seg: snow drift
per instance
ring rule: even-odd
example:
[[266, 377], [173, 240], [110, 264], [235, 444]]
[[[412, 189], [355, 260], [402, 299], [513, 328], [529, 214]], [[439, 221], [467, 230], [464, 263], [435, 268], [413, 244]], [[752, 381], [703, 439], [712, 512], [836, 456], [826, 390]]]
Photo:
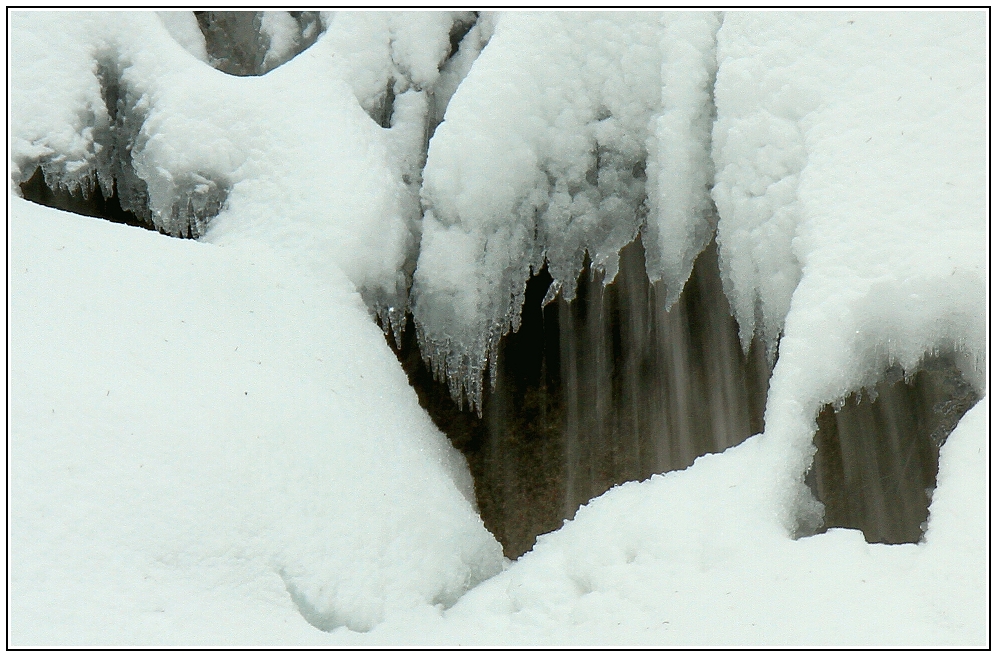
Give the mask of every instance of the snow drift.
[[466, 589], [502, 569], [501, 550], [474, 512], [473, 487], [465, 463], [420, 408], [381, 333], [346, 279], [313, 277], [272, 250], [185, 242], [12, 200], [9, 228], [13, 249], [8, 263], [11, 288], [10, 430], [12, 471], [9, 483], [12, 613], [17, 620], [16, 643], [108, 641], [100, 627], [84, 629], [79, 618], [51, 611], [103, 607], [108, 594], [127, 619], [143, 596], [143, 579], [170, 570], [206, 578], [217, 589], [240, 586], [259, 593], [285, 586], [306, 619], [321, 628], [371, 629], [391, 610], [419, 604], [452, 604]]

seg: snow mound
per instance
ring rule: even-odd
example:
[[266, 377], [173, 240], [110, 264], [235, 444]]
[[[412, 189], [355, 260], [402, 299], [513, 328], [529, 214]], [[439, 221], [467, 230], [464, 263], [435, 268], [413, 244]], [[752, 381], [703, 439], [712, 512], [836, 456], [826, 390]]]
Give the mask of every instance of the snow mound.
[[[718, 35], [717, 114], [713, 150], [717, 173], [714, 197], [721, 216], [718, 235], [725, 286], [746, 343], [756, 331], [774, 351], [803, 272], [823, 280], [832, 300], [858, 285], [895, 279], [912, 284], [909, 275], [940, 280], [945, 260], [972, 277], [981, 274], [983, 248], [965, 248], [985, 230], [985, 161], [984, 136], [985, 67], [980, 57], [985, 45], [983, 15], [974, 12], [892, 13], [730, 13]], [[958, 284], [945, 295], [964, 300], [982, 310], [980, 294], [960, 295], [964, 285]]]
[[[690, 646], [731, 645], [982, 645], [986, 643], [987, 605], [986, 485], [988, 397], [983, 399], [963, 418], [942, 449], [939, 476], [925, 542], [918, 545], [869, 545], [858, 530], [833, 529], [821, 535], [794, 541], [785, 534], [773, 509], [787, 503], [772, 497], [766, 480], [773, 464], [763, 436], [757, 436], [721, 454], [701, 456], [691, 468], [616, 487], [584, 507], [560, 530], [540, 538], [536, 547], [505, 571], [467, 594], [432, 631], [455, 642], [472, 635], [483, 643], [579, 645], [659, 645]], [[373, 643], [403, 628], [384, 626], [368, 637]]]
[[81, 628], [87, 621], [63, 610], [118, 607], [127, 618], [154, 602], [142, 578], [206, 577], [206, 588], [246, 587], [248, 595], [277, 596], [284, 586], [306, 619], [322, 629], [368, 630], [394, 611], [418, 605], [451, 605], [467, 589], [502, 569], [502, 551], [475, 513], [471, 478], [464, 461], [424, 413], [381, 333], [346, 279], [317, 279], [275, 251], [178, 241], [141, 230], [66, 214], [13, 198], [10, 219], [10, 345], [10, 547], [12, 619], [17, 641], [114, 642], [113, 627]]
[[718, 22], [715, 14], [508, 13], [496, 19], [493, 34], [451, 100], [429, 147], [422, 194], [426, 215], [412, 302], [421, 344], [438, 376], [447, 380], [455, 397], [480, 409], [484, 373], [503, 334], [518, 328], [526, 281], [546, 263], [555, 281], [552, 290], [571, 300], [587, 254], [610, 283], [617, 273], [619, 252], [647, 224], [652, 279], [665, 279], [673, 301], [678, 297], [695, 257], [711, 237], [708, 154], [714, 36]]

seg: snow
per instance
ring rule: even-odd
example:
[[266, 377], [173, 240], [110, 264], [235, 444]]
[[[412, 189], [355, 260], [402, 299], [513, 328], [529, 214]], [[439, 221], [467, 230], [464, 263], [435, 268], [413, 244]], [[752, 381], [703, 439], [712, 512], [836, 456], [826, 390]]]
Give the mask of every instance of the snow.
[[490, 12], [480, 12], [476, 20], [471, 16], [455, 16], [454, 26], [472, 24], [461, 40], [457, 50], [440, 68], [439, 77], [434, 87], [435, 106], [432, 121], [434, 126], [442, 122], [445, 112], [454, 93], [469, 71], [472, 65], [493, 34], [495, 14]]
[[[212, 69], [180, 48], [153, 13], [71, 15], [35, 12], [13, 14], [12, 28], [26, 37], [16, 40], [12, 61], [18, 74], [13, 85], [13, 184], [24, 182], [40, 164], [52, 186], [92, 186], [99, 179], [109, 197], [113, 171], [103, 158], [113, 147], [129, 154], [130, 164], [147, 194], [151, 222], [168, 233], [204, 235], [210, 208], [222, 210], [211, 223], [208, 239], [220, 244], [246, 240], [287, 246], [287, 251], [319, 271], [334, 266], [344, 271], [386, 323], [399, 323], [407, 299], [406, 261], [413, 258], [419, 211], [415, 195], [403, 180], [403, 173], [417, 186], [429, 107], [401, 113], [394, 123], [402, 137], [377, 129], [357, 104], [370, 108], [371, 96], [358, 93], [352, 69], [339, 58], [340, 15], [310, 49], [264, 77], [236, 78]], [[429, 63], [442, 57], [438, 34], [447, 37], [450, 16], [395, 31], [413, 41], [432, 33], [436, 35], [432, 53], [419, 61], [414, 45], [403, 50], [399, 60], [419, 83], [430, 84]], [[118, 126], [103, 107], [98, 65], [121, 72], [122, 99]], [[393, 17], [389, 14], [349, 16], [353, 22], [378, 15], [383, 43], [387, 49]], [[374, 85], [382, 97], [394, 65], [389, 52], [378, 55], [385, 77]], [[145, 204], [144, 190], [130, 199], [119, 184], [123, 206]], [[376, 69], [376, 57], [358, 60], [356, 69]], [[51, 87], [43, 82], [54, 79], [62, 83]], [[43, 36], [60, 32], [58, 40]], [[103, 138], [110, 131], [118, 141]]]
[[161, 11], [157, 13], [173, 39], [198, 60], [208, 63], [209, 57], [206, 48], [205, 36], [201, 31], [194, 13], [189, 11]]
[[86, 609], [122, 614], [119, 626], [149, 627], [140, 616], [167, 604], [152, 635], [140, 640], [190, 641], [205, 629], [183, 633], [184, 608], [158, 591], [155, 580], [173, 586], [201, 578], [199, 590], [238, 591], [289, 608], [293, 599], [306, 617], [327, 630], [340, 625], [367, 631], [392, 610], [422, 604], [452, 604], [464, 590], [502, 569], [501, 550], [474, 511], [472, 482], [462, 458], [429, 420], [351, 284], [342, 277], [318, 279], [271, 250], [182, 242], [144, 231], [71, 215], [12, 199], [9, 227], [10, 340], [10, 462], [14, 465], [9, 479], [12, 641], [20, 644], [118, 641], [105, 633], [113, 624], [94, 624]]
[[455, 21], [470, 21], [466, 12], [330, 12], [323, 14], [326, 36], [336, 54], [336, 65], [340, 77], [349, 83], [362, 106], [373, 116], [382, 112], [388, 87], [395, 95], [411, 89], [430, 90], [439, 79], [439, 69], [450, 52], [449, 32]]
[[267, 37], [269, 44], [263, 63], [264, 70], [270, 70], [289, 60], [293, 55], [299, 44], [301, 36], [299, 23], [287, 11], [267, 11], [262, 13], [260, 32]]
[[[962, 12], [928, 13], [729, 13], [718, 35], [717, 120], [713, 139], [718, 182], [713, 192], [721, 218], [718, 237], [725, 281], [745, 343], [755, 329], [771, 347], [781, 332], [803, 270], [825, 269], [839, 290], [853, 289], [834, 265], [854, 270], [854, 279], [875, 277], [874, 268], [899, 279], [912, 273], [896, 267], [933, 266], [951, 256], [979, 273], [984, 252], [964, 246], [983, 234], [986, 197], [978, 192], [985, 184], [985, 25], [979, 14]], [[980, 294], [961, 295], [974, 304]], [[916, 258], [908, 249], [928, 250]], [[936, 245], [953, 251], [934, 254]]]
[[67, 17], [52, 13], [27, 14], [15, 12], [9, 16], [9, 29], [19, 37], [11, 40], [10, 64], [11, 114], [11, 174], [14, 184], [26, 181], [33, 173], [36, 164], [44, 162], [50, 187], [55, 180], [65, 187], [80, 189], [81, 184], [91, 189], [98, 183], [98, 168], [105, 168], [100, 172], [105, 191], [110, 189], [108, 163], [100, 160], [94, 140], [96, 130], [107, 125], [108, 119], [94, 65], [93, 50], [101, 45], [99, 40], [88, 41], [81, 36], [94, 29], [93, 25], [98, 19], [89, 15], [77, 16], [70, 22]]
[[[504, 13], [495, 20], [494, 33], [453, 96], [431, 142], [423, 177], [424, 233], [413, 288], [413, 310], [423, 348], [455, 394], [480, 409], [484, 374], [502, 335], [518, 328], [526, 281], [546, 263], [557, 290], [570, 300], [587, 253], [610, 283], [617, 273], [619, 250], [636, 237], [646, 215], [645, 192], [652, 194], [649, 244], [653, 280], [665, 279], [674, 302], [691, 271], [693, 261], [710, 237], [707, 163], [714, 34], [718, 19], [713, 13]], [[648, 168], [653, 182], [645, 190]]]
[[[233, 78], [209, 67], [188, 14], [11, 12], [11, 191], [8, 208], [8, 488], [9, 640], [12, 645], [964, 645], [989, 642], [989, 398], [987, 394], [987, 40], [985, 12], [501, 14], [481, 16], [448, 61], [450, 28], [472, 19], [464, 13], [324, 13], [324, 32], [312, 47], [262, 77]], [[643, 223], [650, 272], [676, 294], [716, 223], [724, 284], [746, 343], [757, 334], [778, 357], [770, 384], [765, 432], [683, 470], [620, 486], [597, 498], [515, 563], [507, 563], [475, 511], [467, 464], [422, 410], [369, 310], [401, 312], [415, 259], [413, 306], [423, 344], [433, 346], [435, 367], [475, 404], [495, 340], [516, 324], [525, 279], [545, 261], [568, 298], [585, 252], [612, 277], [617, 252]], [[912, 374], [927, 353], [952, 353], [982, 398], [944, 443], [924, 541], [916, 545], [869, 545], [855, 529], [793, 539], [820, 511], [804, 485], [818, 410], [874, 383], [890, 364]], [[39, 165], [51, 185], [110, 191], [114, 150], [126, 147], [157, 224], [167, 230], [214, 198], [221, 210], [195, 243], [36, 206], [14, 196]], [[291, 34], [291, 23], [276, 13], [265, 21], [273, 49]], [[106, 112], [101, 81], [120, 79], [119, 117]]]

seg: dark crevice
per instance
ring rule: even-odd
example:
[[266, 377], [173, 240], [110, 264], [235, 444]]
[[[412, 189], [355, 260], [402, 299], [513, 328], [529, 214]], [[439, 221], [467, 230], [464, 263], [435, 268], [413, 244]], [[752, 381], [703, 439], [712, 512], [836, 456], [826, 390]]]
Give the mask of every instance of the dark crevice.
[[132, 154], [137, 137], [146, 118], [145, 112], [136, 110], [135, 98], [130, 98], [127, 88], [122, 85], [120, 66], [114, 57], [107, 55], [102, 58], [97, 69], [97, 75], [100, 85], [102, 98], [109, 117], [108, 133], [98, 135], [97, 140], [103, 147], [101, 151], [109, 160], [108, 168], [113, 181], [113, 195], [123, 210], [135, 216], [144, 227], [152, 228], [156, 225], [150, 207], [147, 183], [136, 174], [132, 161]]
[[390, 128], [394, 110], [395, 90], [394, 91], [395, 80], [392, 78], [388, 80], [385, 91], [380, 104], [375, 110], [372, 118], [384, 129]]
[[59, 188], [53, 189], [47, 185], [40, 166], [29, 180], [19, 186], [25, 199], [45, 206], [81, 215], [106, 219], [112, 222], [152, 230], [156, 230], [151, 224], [143, 221], [133, 213], [122, 209], [116, 188], [110, 198], [105, 198], [99, 188], [88, 195], [82, 192], [73, 193], [68, 190]]
[[242, 11], [195, 11], [194, 13], [204, 38], [210, 64], [217, 69], [234, 76], [255, 76], [264, 74], [292, 59], [315, 43], [322, 31], [321, 19], [317, 11], [287, 11], [297, 24], [295, 40], [290, 50], [279, 58], [268, 57], [271, 47], [271, 39], [263, 28], [264, 12]]
[[260, 30], [261, 20], [261, 12], [229, 11], [195, 11], [194, 13], [205, 39], [206, 49], [212, 66], [230, 75], [241, 76], [260, 75], [266, 51], [266, 40]]
[[479, 12], [473, 12], [473, 19], [469, 21], [457, 19], [453, 21], [449, 34], [450, 50], [447, 59], [451, 59], [458, 53], [460, 44], [463, 39], [467, 35], [477, 22], [479, 16]]
[[961, 418], [979, 400], [979, 395], [963, 377], [950, 355], [928, 357], [912, 377], [907, 377], [896, 367], [887, 370], [874, 388], [851, 394], [839, 406], [825, 405], [817, 419], [818, 429], [813, 441], [817, 449], [807, 482], [815, 496], [824, 506], [824, 521], [818, 532], [834, 527], [860, 529], [869, 543], [916, 543], [923, 537], [937, 474], [940, 448]]
[[701, 255], [681, 298], [669, 312], [663, 309], [664, 288], [648, 281], [643, 250], [639, 238], [621, 251], [620, 274], [608, 287], [586, 267], [579, 277], [576, 299], [542, 304], [552, 280], [545, 268], [528, 280], [520, 330], [504, 337], [499, 345], [496, 386], [485, 393], [482, 416], [458, 409], [444, 383], [436, 382], [420, 355], [410, 318], [397, 353], [424, 408], [467, 458], [474, 479], [480, 513], [486, 526], [503, 545], [506, 555], [514, 559], [530, 549], [538, 535], [557, 529], [583, 504], [618, 484], [685, 467], [703, 453], [721, 451], [761, 431], [769, 371], [761, 349], [754, 347], [746, 358], [741, 350], [734, 321], [721, 288], [715, 245]]

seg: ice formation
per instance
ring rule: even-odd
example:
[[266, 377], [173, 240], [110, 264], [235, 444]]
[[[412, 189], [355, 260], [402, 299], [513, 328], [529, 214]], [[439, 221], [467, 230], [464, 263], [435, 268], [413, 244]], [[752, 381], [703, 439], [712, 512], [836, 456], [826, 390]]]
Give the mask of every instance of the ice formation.
[[[198, 236], [209, 245], [84, 224], [14, 199], [11, 250], [12, 615], [42, 629], [41, 610], [78, 608], [79, 598], [117, 619], [105, 600], [178, 566], [201, 579], [217, 563], [233, 565], [214, 589], [291, 602], [316, 628], [338, 627], [366, 631], [383, 621], [365, 640], [341, 628], [321, 641], [979, 643], [986, 623], [987, 36], [985, 13], [325, 13], [317, 18], [276, 11], [236, 16], [11, 12], [11, 190], [16, 195], [40, 171], [50, 189], [119, 199], [122, 207], [169, 235]], [[376, 329], [351, 291], [356, 290], [396, 338], [409, 309], [424, 353], [453, 396], [480, 413], [504, 337], [511, 341], [521, 320], [529, 280], [551, 278], [540, 308], [612, 316], [621, 249], [643, 248], [646, 262], [637, 286], [654, 304], [628, 303], [627, 336], [658, 331], [640, 312], [661, 307], [660, 327], [680, 322], [693, 267], [717, 255], [727, 301], [740, 331], [740, 346], [762, 345], [772, 366], [762, 433], [686, 469], [608, 491], [530, 553], [441, 613], [470, 587], [501, 569], [499, 549], [472, 511], [466, 469], [417, 408]], [[808, 537], [836, 512], [806, 486], [823, 476], [828, 418], [843, 426], [863, 396], [917, 385], [941, 363], [955, 382], [930, 410], [946, 417], [936, 488], [920, 545], [868, 545], [847, 529]], [[575, 381], [577, 440], [592, 425], [616, 428], [602, 404], [647, 363], [607, 350], [614, 324], [568, 326], [563, 336], [592, 342], [576, 345], [571, 358], [600, 375]], [[244, 409], [229, 398], [232, 367], [275, 402]], [[238, 338], [276, 364], [260, 375], [218, 346]], [[736, 424], [720, 412], [726, 393], [705, 396], [711, 417], [704, 424]], [[246, 317], [247, 298], [269, 303], [267, 319]], [[87, 625], [71, 615], [59, 618], [65, 638]], [[110, 401], [110, 383], [131, 382], [124, 402]], [[157, 462], [152, 489], [133, 468]], [[66, 400], [69, 419], [50, 417], [51, 401]], [[211, 68], [238, 59], [242, 78]], [[677, 363], [697, 347], [674, 340]], [[138, 416], [152, 440], [133, 440]], [[91, 251], [108, 270], [81, 266]], [[718, 600], [729, 601], [724, 622], [715, 622]], [[598, 438], [574, 446], [598, 455]]]
[[[337, 266], [343, 269], [387, 326], [399, 324], [404, 312], [420, 216], [417, 194], [431, 108], [426, 98], [448, 53], [450, 28], [462, 15], [421, 13], [416, 20], [393, 14], [339, 14], [322, 18], [328, 27], [312, 48], [263, 77], [236, 78], [204, 66], [190, 20], [150, 13], [65, 15], [51, 12], [13, 13], [12, 27], [20, 37], [12, 42], [12, 183], [25, 183], [40, 166], [49, 188], [120, 198], [122, 207], [164, 232], [225, 243], [247, 239], [287, 245], [289, 251], [318, 269]], [[391, 130], [380, 130], [359, 108], [383, 115]], [[397, 112], [385, 109], [392, 94]], [[359, 39], [366, 49], [355, 48], [350, 39]], [[171, 35], [179, 35], [185, 51]]]
[[619, 250], [634, 239], [645, 223], [653, 226], [646, 241], [653, 281], [664, 278], [671, 300], [676, 299], [692, 268], [692, 261], [711, 237], [708, 162], [714, 46], [717, 16], [710, 13], [683, 14], [509, 13], [496, 19], [493, 35], [453, 97], [429, 147], [422, 196], [426, 213], [413, 293], [413, 311], [423, 349], [438, 374], [449, 382], [454, 395], [480, 411], [485, 370], [495, 359], [499, 338], [518, 327], [526, 281], [545, 264], [554, 280], [550, 300], [557, 292], [570, 301], [587, 252], [608, 283], [615, 278]]

